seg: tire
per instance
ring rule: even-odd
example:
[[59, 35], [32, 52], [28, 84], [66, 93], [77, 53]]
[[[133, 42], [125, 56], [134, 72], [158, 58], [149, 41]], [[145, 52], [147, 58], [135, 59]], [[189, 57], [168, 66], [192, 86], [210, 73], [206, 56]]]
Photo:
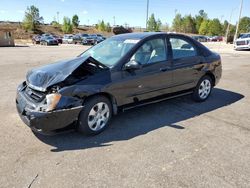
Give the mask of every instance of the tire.
[[195, 89], [194, 90], [193, 95], [193, 99], [197, 102], [202, 102], [206, 101], [209, 97], [211, 93], [213, 86], [213, 82], [210, 76], [203, 76], [199, 81]]
[[96, 135], [102, 132], [108, 126], [112, 116], [112, 106], [109, 99], [103, 96], [98, 95], [100, 96], [95, 96], [90, 98], [85, 102], [85, 106], [83, 110], [81, 112], [79, 116], [77, 130], [81, 133], [87, 135]]

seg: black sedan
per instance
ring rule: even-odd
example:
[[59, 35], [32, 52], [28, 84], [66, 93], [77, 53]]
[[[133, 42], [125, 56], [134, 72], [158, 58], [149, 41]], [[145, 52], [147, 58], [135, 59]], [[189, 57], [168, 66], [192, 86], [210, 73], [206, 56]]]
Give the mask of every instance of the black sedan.
[[52, 45], [58, 45], [59, 44], [57, 39], [51, 36], [44, 36], [46, 37], [42, 37], [40, 40], [40, 44], [43, 45], [47, 45], [45, 46]]
[[33, 36], [32, 39], [32, 43], [35, 44], [40, 44], [41, 36], [39, 35], [35, 35], [37, 36]]
[[198, 102], [203, 102], [209, 97], [213, 87], [218, 83], [221, 77], [222, 70], [221, 59], [219, 55], [212, 52], [201, 44], [193, 39], [187, 36], [177, 34], [157, 33], [135, 33], [114, 36], [96, 45], [72, 60], [64, 61], [33, 69], [27, 73], [26, 81], [19, 85], [17, 91], [16, 106], [21, 119], [33, 130], [37, 132], [47, 133], [53, 131], [60, 130], [71, 124], [75, 126], [80, 132], [91, 135], [100, 133], [107, 127], [113, 115], [117, 114], [121, 110], [127, 109], [149, 103], [184, 95], [191, 94], [194, 100]]

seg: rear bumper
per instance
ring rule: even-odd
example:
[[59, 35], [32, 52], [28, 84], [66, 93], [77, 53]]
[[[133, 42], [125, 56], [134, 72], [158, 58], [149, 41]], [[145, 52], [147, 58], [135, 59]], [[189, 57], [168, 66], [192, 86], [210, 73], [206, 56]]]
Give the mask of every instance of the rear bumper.
[[27, 125], [34, 131], [40, 133], [44, 133], [53, 131], [64, 128], [73, 123], [78, 119], [79, 114], [83, 107], [84, 106], [75, 107], [68, 109], [54, 110], [56, 111], [48, 112], [36, 111], [30, 108], [28, 102], [22, 94], [18, 93], [17, 92], [16, 105], [17, 111], [22, 121]]

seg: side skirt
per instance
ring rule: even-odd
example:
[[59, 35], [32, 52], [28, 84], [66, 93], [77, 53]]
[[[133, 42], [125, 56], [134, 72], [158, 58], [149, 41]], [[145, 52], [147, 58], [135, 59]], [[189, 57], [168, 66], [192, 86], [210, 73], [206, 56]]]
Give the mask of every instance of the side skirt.
[[167, 100], [183, 96], [188, 95], [193, 93], [193, 89], [191, 90], [187, 90], [183, 92], [179, 92], [172, 94], [165, 95], [157, 97], [154, 98], [141, 101], [126, 105], [120, 107], [120, 108], [122, 112], [135, 108], [147, 105], [156, 103]]

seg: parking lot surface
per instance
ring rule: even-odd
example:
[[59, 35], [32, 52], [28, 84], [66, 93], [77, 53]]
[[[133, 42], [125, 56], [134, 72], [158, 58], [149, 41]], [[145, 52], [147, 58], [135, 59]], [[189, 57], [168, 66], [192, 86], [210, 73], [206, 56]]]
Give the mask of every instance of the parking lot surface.
[[34, 46], [26, 47], [0, 48], [0, 121], [0, 187], [108, 187], [221, 187], [250, 187], [250, 51], [237, 52], [209, 44], [212, 49], [221, 53], [223, 62], [223, 77], [219, 84], [214, 90], [209, 100], [203, 103], [194, 103], [189, 96], [174, 99], [134, 109], [118, 114], [113, 120], [110, 127], [100, 135], [93, 137], [83, 136], [75, 132], [62, 134], [54, 136], [44, 136], [34, 135], [31, 131], [20, 119], [16, 111], [15, 104], [16, 86], [25, 79], [25, 74], [29, 69], [62, 59], [74, 57], [84, 51], [88, 47], [75, 45], [64, 45], [57, 47]]

